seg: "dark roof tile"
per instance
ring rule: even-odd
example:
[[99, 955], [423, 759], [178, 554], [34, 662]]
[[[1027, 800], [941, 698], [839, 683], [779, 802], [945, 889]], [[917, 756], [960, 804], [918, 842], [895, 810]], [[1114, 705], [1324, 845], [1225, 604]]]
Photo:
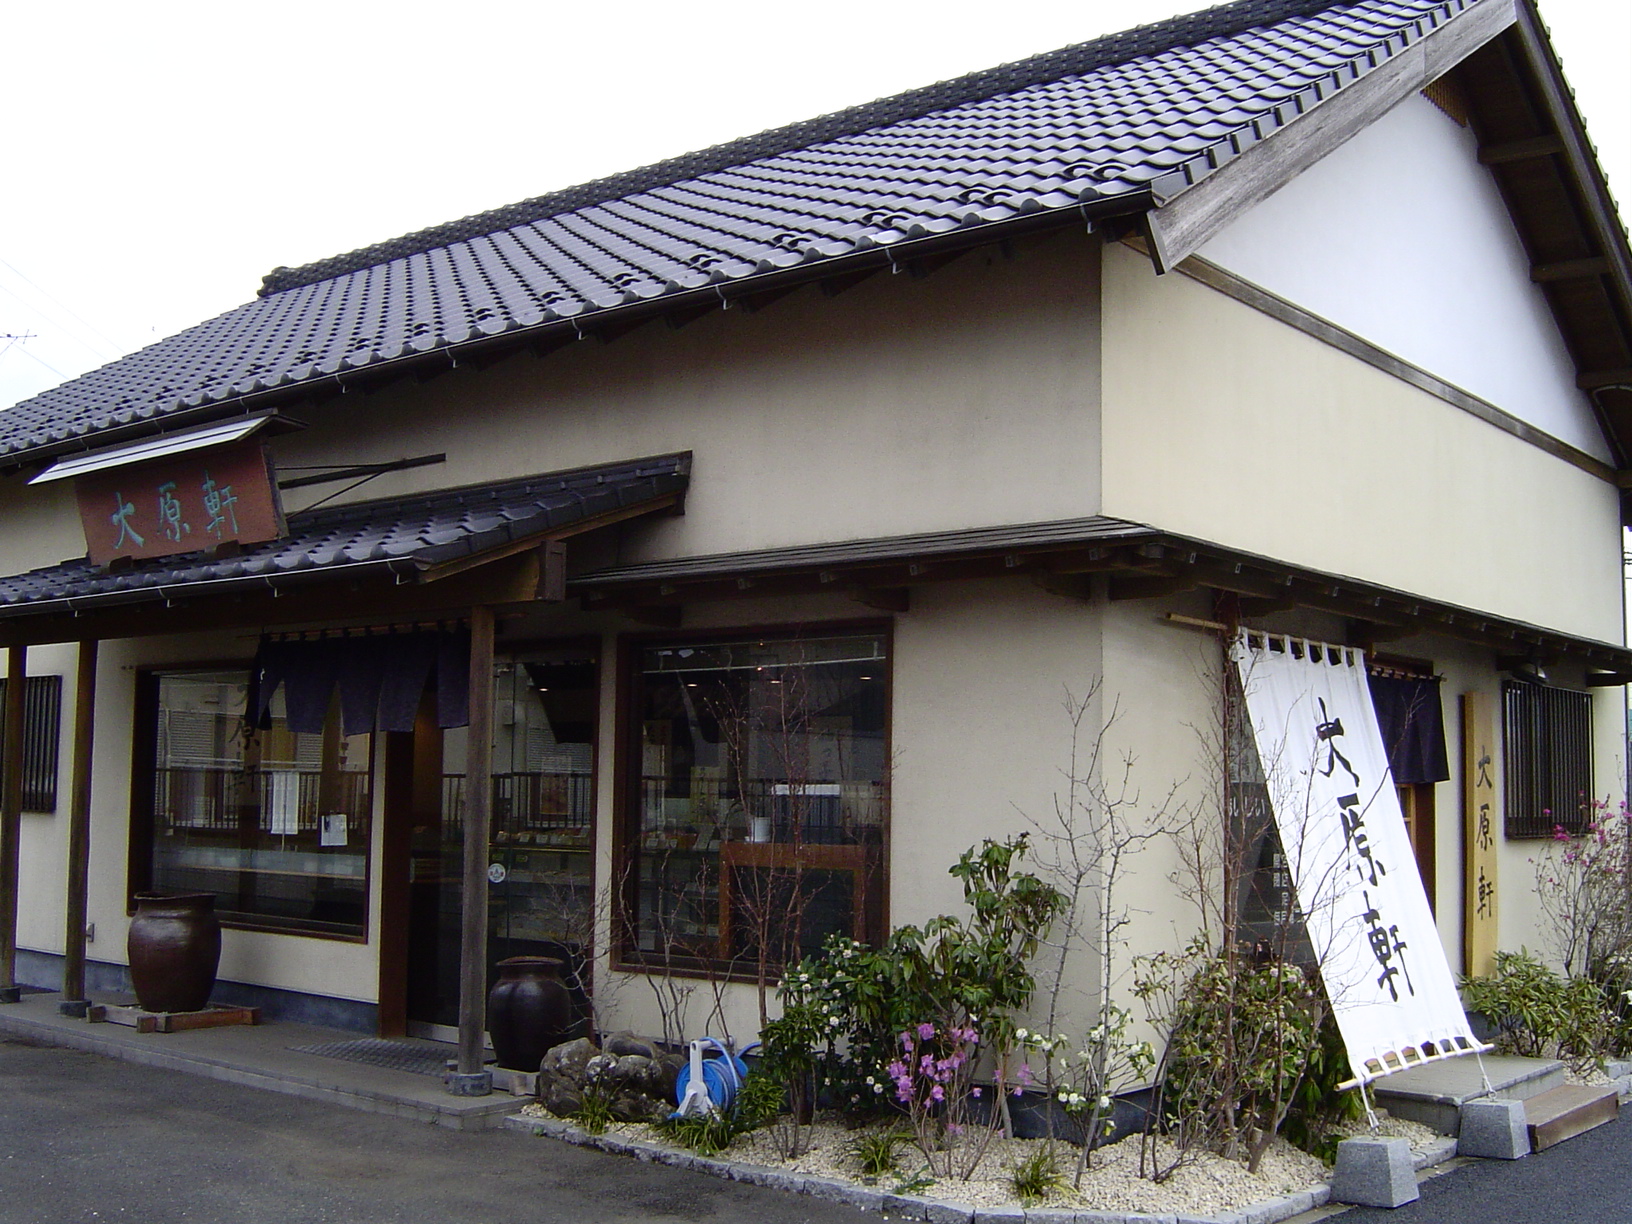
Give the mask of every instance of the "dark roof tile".
[[102, 602], [132, 602], [162, 588], [170, 597], [187, 587], [201, 589], [211, 584], [373, 564], [415, 568], [474, 555], [510, 541], [582, 522], [605, 510], [634, 505], [684, 491], [689, 478], [690, 455], [677, 454], [527, 478], [474, 490], [453, 490], [399, 499], [334, 506], [291, 515], [284, 539], [247, 547], [241, 555], [226, 559], [194, 554], [140, 561], [123, 570], [105, 570], [82, 558], [0, 579], [0, 618], [42, 612], [50, 602], [72, 598], [76, 610]]
[[1314, 103], [1409, 46], [1475, 0], [1240, 0], [1231, 4], [1070, 47], [494, 210], [268, 277], [260, 298], [0, 413], [0, 456], [12, 457], [60, 441], [395, 359], [711, 285], [724, 285], [918, 236], [998, 223], [1043, 210], [1126, 196], [1134, 208], [1153, 185], [1167, 195], [1201, 178]]

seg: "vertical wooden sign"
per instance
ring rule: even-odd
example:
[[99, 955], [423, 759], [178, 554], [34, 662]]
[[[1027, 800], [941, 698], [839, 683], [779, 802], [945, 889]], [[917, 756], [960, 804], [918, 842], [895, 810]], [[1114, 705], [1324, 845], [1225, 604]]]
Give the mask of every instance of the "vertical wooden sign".
[[1498, 815], [1496, 785], [1497, 760], [1491, 695], [1481, 692], [1468, 692], [1461, 695], [1465, 819], [1463, 847], [1465, 882], [1463, 905], [1464, 947], [1464, 973], [1469, 976], [1485, 976], [1494, 971], [1494, 954], [1498, 947], [1498, 898], [1497, 877]]

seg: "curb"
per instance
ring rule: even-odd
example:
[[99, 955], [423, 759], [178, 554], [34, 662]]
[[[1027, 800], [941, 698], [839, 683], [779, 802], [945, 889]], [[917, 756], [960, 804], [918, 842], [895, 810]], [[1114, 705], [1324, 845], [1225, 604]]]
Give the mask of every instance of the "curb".
[[[514, 1114], [504, 1118], [503, 1127], [648, 1162], [685, 1169], [720, 1178], [795, 1193], [926, 1224], [1276, 1224], [1329, 1203], [1329, 1187], [1321, 1186], [1230, 1212], [1204, 1216], [1171, 1213], [1153, 1214], [1070, 1209], [977, 1208], [969, 1204], [896, 1194], [835, 1179], [709, 1157], [644, 1141], [591, 1134], [567, 1120]], [[1450, 1160], [1456, 1153], [1456, 1139], [1446, 1137], [1412, 1156], [1417, 1172]]]

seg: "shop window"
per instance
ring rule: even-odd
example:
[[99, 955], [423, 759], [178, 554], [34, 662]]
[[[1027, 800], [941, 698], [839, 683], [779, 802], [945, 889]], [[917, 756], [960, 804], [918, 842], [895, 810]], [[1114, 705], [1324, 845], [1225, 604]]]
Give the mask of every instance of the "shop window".
[[254, 729], [245, 717], [250, 680], [247, 668], [153, 672], [143, 675], [133, 828], [131, 884], [134, 891], [215, 893], [218, 912], [226, 924], [357, 938], [365, 934], [368, 892], [367, 870], [371, 822], [371, 734], [343, 735], [337, 699], [318, 733], [289, 730], [281, 691], [271, 700], [270, 727]]
[[706, 962], [735, 974], [788, 963], [816, 950], [835, 931], [876, 942], [883, 930], [883, 855], [887, 826], [887, 647], [879, 634], [642, 645], [633, 652], [624, 837], [625, 957], [631, 961]]
[[1505, 834], [1510, 838], [1548, 838], [1559, 828], [1579, 834], [1590, 821], [1593, 776], [1591, 694], [1522, 681], [1509, 681], [1503, 685], [1503, 714]]
[[[56, 810], [58, 799], [60, 720], [62, 677], [53, 675], [26, 677], [24, 684], [23, 775], [23, 810], [49, 814]], [[0, 679], [0, 738], [4, 733], [4, 720], [6, 680]], [[0, 779], [3, 779], [4, 763], [0, 760]]]

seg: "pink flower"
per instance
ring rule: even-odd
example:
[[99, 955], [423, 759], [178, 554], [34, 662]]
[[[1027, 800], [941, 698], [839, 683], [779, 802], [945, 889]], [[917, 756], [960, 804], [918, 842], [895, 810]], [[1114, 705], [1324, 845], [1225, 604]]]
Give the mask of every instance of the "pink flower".
[[906, 1076], [907, 1072], [906, 1065], [899, 1060], [890, 1062], [886, 1069], [887, 1073], [892, 1080], [898, 1080]]
[[936, 1084], [932, 1087], [929, 1095], [931, 1100], [939, 1102], [945, 1100], [945, 1094], [944, 1089], [941, 1084]]
[[980, 1086], [976, 1086], [971, 1089], [971, 1093], [974, 1098], [979, 1099], [982, 1094], [982, 1090]]
[[917, 1030], [919, 1038], [926, 1041], [932, 1039], [935, 1033], [934, 1025], [927, 1023], [919, 1023]]

